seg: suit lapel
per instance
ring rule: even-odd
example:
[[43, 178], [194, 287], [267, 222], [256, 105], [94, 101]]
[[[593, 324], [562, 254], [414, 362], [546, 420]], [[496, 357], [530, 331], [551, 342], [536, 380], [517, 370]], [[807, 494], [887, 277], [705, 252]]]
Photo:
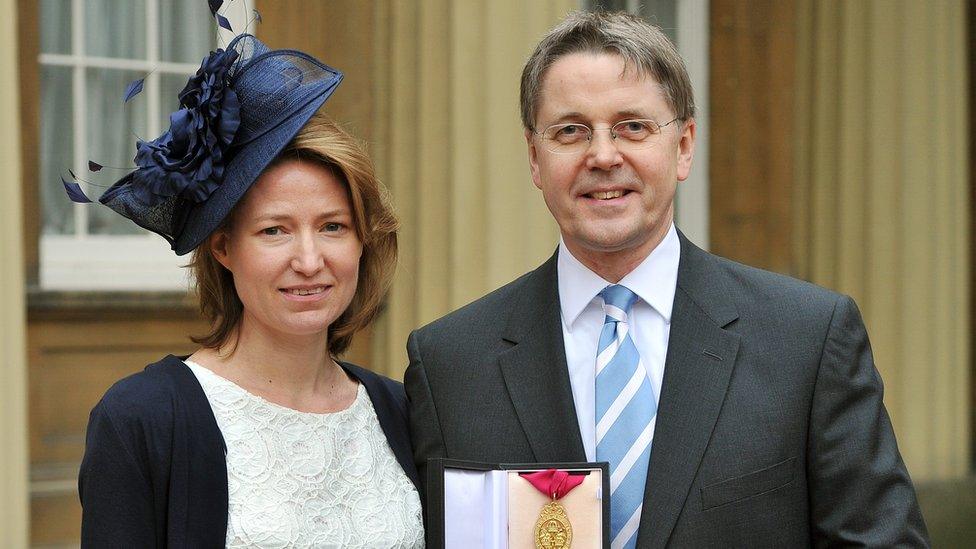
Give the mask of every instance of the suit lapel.
[[[715, 258], [691, 244], [680, 232], [681, 254], [665, 370], [638, 538], [642, 547], [665, 547], [690, 490], [726, 393], [739, 346], [739, 337], [723, 328], [738, 318], [734, 304], [725, 289], [724, 274], [714, 264]], [[540, 462], [584, 461], [585, 457], [566, 364], [560, 317], [556, 265], [556, 255], [526, 277], [503, 333], [503, 338], [514, 345], [499, 355], [499, 366], [512, 402], [536, 460]]]
[[681, 253], [666, 363], [651, 454], [638, 539], [642, 547], [665, 547], [681, 510], [684, 506], [725, 397], [739, 345], [739, 336], [722, 329], [737, 318], [735, 307], [724, 287], [723, 274], [713, 263], [716, 259], [691, 244], [681, 234]]
[[545, 264], [526, 276], [502, 336], [514, 346], [499, 355], [499, 365], [511, 399], [537, 462], [586, 461], [566, 363], [560, 316], [555, 253]]

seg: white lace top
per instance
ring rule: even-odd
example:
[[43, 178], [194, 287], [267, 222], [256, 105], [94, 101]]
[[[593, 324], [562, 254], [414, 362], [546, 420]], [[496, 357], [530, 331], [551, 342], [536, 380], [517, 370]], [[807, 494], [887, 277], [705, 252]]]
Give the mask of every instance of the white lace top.
[[249, 547], [364, 547], [377, 548], [424, 547], [420, 500], [415, 487], [402, 470], [387, 442], [365, 388], [360, 384], [355, 401], [348, 409], [333, 413], [305, 413], [275, 404], [248, 392], [238, 385], [191, 361], [185, 361], [200, 383], [210, 403], [227, 447], [229, 509], [226, 542], [228, 548]]

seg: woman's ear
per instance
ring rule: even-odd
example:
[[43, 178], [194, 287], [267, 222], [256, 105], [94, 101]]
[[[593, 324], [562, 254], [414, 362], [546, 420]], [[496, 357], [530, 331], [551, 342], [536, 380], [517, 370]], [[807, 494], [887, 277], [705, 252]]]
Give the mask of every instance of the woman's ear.
[[229, 271], [233, 272], [230, 266], [229, 255], [229, 241], [230, 237], [228, 232], [224, 227], [214, 232], [209, 238], [208, 244], [210, 248], [211, 253], [220, 264]]

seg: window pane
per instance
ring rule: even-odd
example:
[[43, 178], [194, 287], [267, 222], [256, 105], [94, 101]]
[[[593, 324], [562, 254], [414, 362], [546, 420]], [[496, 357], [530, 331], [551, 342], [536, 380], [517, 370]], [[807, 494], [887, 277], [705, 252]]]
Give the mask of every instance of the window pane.
[[588, 11], [628, 11], [642, 17], [647, 21], [660, 27], [672, 42], [677, 43], [676, 22], [676, 8], [677, 0], [587, 0], [586, 5]]
[[40, 0], [41, 52], [47, 53], [70, 54], [72, 34], [71, 29], [71, 0]]
[[146, 25], [145, 0], [85, 0], [85, 31], [86, 54], [93, 56], [138, 59], [146, 57]]
[[646, 20], [662, 28], [662, 29], [671, 41], [677, 44], [677, 39], [676, 0], [643, 0], [637, 9], [637, 14], [642, 16]]
[[597, 1], [593, 0], [588, 2], [588, 11], [627, 11], [629, 2], [626, 0], [603, 0]]
[[160, 101], [159, 126], [161, 129], [160, 133], [169, 127], [169, 115], [179, 108], [179, 94], [187, 84], [190, 75], [165, 73], [160, 74]]
[[73, 151], [72, 84], [72, 69], [68, 67], [41, 66], [41, 136], [39, 164], [39, 181], [43, 215], [42, 234], [74, 234], [74, 220], [72, 203], [66, 196], [59, 177], [62, 173], [66, 179], [70, 178], [66, 170], [73, 168]]
[[[159, 0], [159, 27], [160, 59], [164, 61], [198, 64], [216, 44], [216, 25], [206, 2], [199, 0]], [[237, 2], [231, 5], [231, 9], [242, 9], [248, 2]]]
[[[127, 104], [121, 101], [122, 93], [130, 81], [146, 76], [141, 72], [104, 69], [87, 69], [86, 77], [87, 139], [90, 159], [107, 167], [98, 173], [98, 183], [107, 187], [123, 176], [134, 167], [135, 145], [137, 137], [148, 140], [155, 139], [156, 135], [147, 135], [147, 103], [144, 95], [138, 96]], [[89, 220], [89, 233], [94, 234], [134, 234], [142, 232], [136, 225], [103, 206], [99, 205], [91, 208]]]

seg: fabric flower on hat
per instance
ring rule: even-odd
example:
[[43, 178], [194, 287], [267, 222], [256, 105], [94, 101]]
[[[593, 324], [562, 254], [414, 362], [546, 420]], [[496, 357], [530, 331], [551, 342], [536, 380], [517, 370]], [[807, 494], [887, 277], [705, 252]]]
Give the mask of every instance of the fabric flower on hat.
[[205, 58], [197, 72], [189, 81], [179, 96], [181, 108], [170, 115], [170, 129], [153, 141], [138, 141], [134, 162], [140, 169], [133, 174], [141, 181], [132, 187], [144, 204], [151, 204], [161, 199], [177, 197], [196, 203], [206, 200], [222, 181], [227, 152], [240, 126], [240, 103], [236, 92], [228, 83], [227, 73], [239, 56], [238, 51], [218, 49]]
[[[342, 73], [301, 52], [293, 50], [272, 50], [252, 35], [242, 34], [235, 37], [224, 50], [210, 52], [179, 95], [179, 110], [170, 114], [170, 129], [153, 141], [138, 141], [134, 169], [115, 182], [98, 198], [99, 202], [142, 227], [165, 238], [179, 256], [193, 250], [216, 229], [263, 171], [332, 94], [343, 78]], [[61, 179], [68, 197], [77, 202], [91, 202], [78, 183]], [[140, 91], [144, 77], [131, 84], [122, 96], [126, 103]], [[98, 171], [102, 165], [91, 163], [91, 171]]]

